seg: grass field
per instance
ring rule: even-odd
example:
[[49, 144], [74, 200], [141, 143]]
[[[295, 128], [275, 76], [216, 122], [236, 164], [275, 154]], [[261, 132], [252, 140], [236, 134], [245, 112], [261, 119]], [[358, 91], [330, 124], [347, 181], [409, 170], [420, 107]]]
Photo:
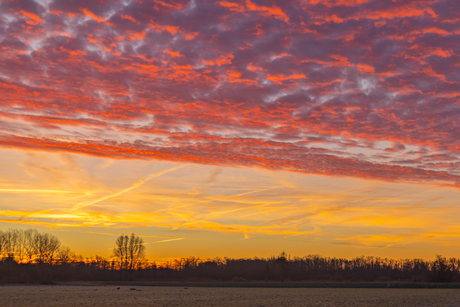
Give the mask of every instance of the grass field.
[[227, 288], [185, 287], [140, 287], [120, 286], [120, 290], [115, 286], [16, 286], [0, 286], [0, 305], [5, 307], [10, 306], [160, 306], [168, 307], [173, 306], [233, 306], [237, 307], [300, 306], [460, 306], [460, 291], [453, 289], [317, 289], [313, 288], [301, 289], [257, 288]]

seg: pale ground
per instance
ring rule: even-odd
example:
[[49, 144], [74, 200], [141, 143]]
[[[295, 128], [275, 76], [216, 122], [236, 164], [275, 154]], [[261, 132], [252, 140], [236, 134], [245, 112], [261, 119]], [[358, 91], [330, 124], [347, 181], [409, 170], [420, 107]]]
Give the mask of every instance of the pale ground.
[[101, 306], [202, 306], [266, 307], [273, 306], [392, 306], [460, 306], [460, 290], [440, 289], [310, 289], [240, 288], [191, 288], [185, 289], [181, 287], [134, 287], [142, 291], [131, 291], [129, 286], [121, 286], [120, 290], [113, 286], [0, 286], [0, 306]]

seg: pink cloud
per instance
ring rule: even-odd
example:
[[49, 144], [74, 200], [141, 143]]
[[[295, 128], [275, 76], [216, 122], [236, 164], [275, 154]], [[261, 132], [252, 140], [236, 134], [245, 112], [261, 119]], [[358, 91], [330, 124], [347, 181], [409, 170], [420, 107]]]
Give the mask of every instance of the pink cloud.
[[457, 185], [459, 147], [459, 88], [460, 8], [455, 0], [438, 0], [384, 2], [375, 0], [357, 1], [202, 1], [133, 1], [127, 4], [117, 1], [54, 1], [48, 6], [29, 0], [2, 2], [0, 6], [1, 46], [0, 77], [2, 144], [26, 149], [63, 150], [117, 158], [162, 159], [202, 163], [253, 166], [321, 174], [359, 177], [393, 181], [442, 182]]

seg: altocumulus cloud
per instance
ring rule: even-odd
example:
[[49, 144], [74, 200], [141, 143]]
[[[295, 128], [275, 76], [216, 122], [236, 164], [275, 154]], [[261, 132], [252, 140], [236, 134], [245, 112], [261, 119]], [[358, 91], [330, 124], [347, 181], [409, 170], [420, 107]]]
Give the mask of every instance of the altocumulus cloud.
[[153, 1], [5, 0], [0, 3], [0, 96], [0, 146], [27, 149], [71, 152], [121, 159], [153, 159], [221, 165], [252, 166], [316, 174], [347, 176], [392, 181], [419, 182], [459, 186], [460, 108], [458, 104], [460, 92], [460, 2], [456, 0], [419, 0], [383, 1], [376, 0], [304, 1], [271, 0], [217, 1], [193, 0]]

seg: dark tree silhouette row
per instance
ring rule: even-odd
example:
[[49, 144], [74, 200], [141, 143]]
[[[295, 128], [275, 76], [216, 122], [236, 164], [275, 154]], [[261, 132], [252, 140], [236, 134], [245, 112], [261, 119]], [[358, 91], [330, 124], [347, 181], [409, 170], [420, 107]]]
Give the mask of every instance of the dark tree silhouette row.
[[58, 239], [51, 234], [41, 233], [35, 230], [9, 230], [4, 232], [0, 231], [0, 283], [27, 283], [32, 282], [51, 283], [55, 281], [69, 281], [73, 280], [92, 281], [131, 280], [154, 281], [352, 281], [381, 282], [400, 281], [423, 282], [451, 282], [460, 281], [460, 259], [454, 258], [448, 259], [439, 255], [434, 260], [412, 259], [402, 259], [398, 260], [368, 256], [357, 257], [353, 259], [335, 258], [312, 255], [291, 258], [284, 253], [268, 258], [234, 259], [229, 258], [203, 259], [193, 257], [177, 259], [160, 265], [145, 260], [145, 246], [141, 237], [123, 235], [117, 238], [113, 252], [113, 257], [109, 259], [102, 257], [84, 258], [75, 254], [68, 248], [62, 247]]

